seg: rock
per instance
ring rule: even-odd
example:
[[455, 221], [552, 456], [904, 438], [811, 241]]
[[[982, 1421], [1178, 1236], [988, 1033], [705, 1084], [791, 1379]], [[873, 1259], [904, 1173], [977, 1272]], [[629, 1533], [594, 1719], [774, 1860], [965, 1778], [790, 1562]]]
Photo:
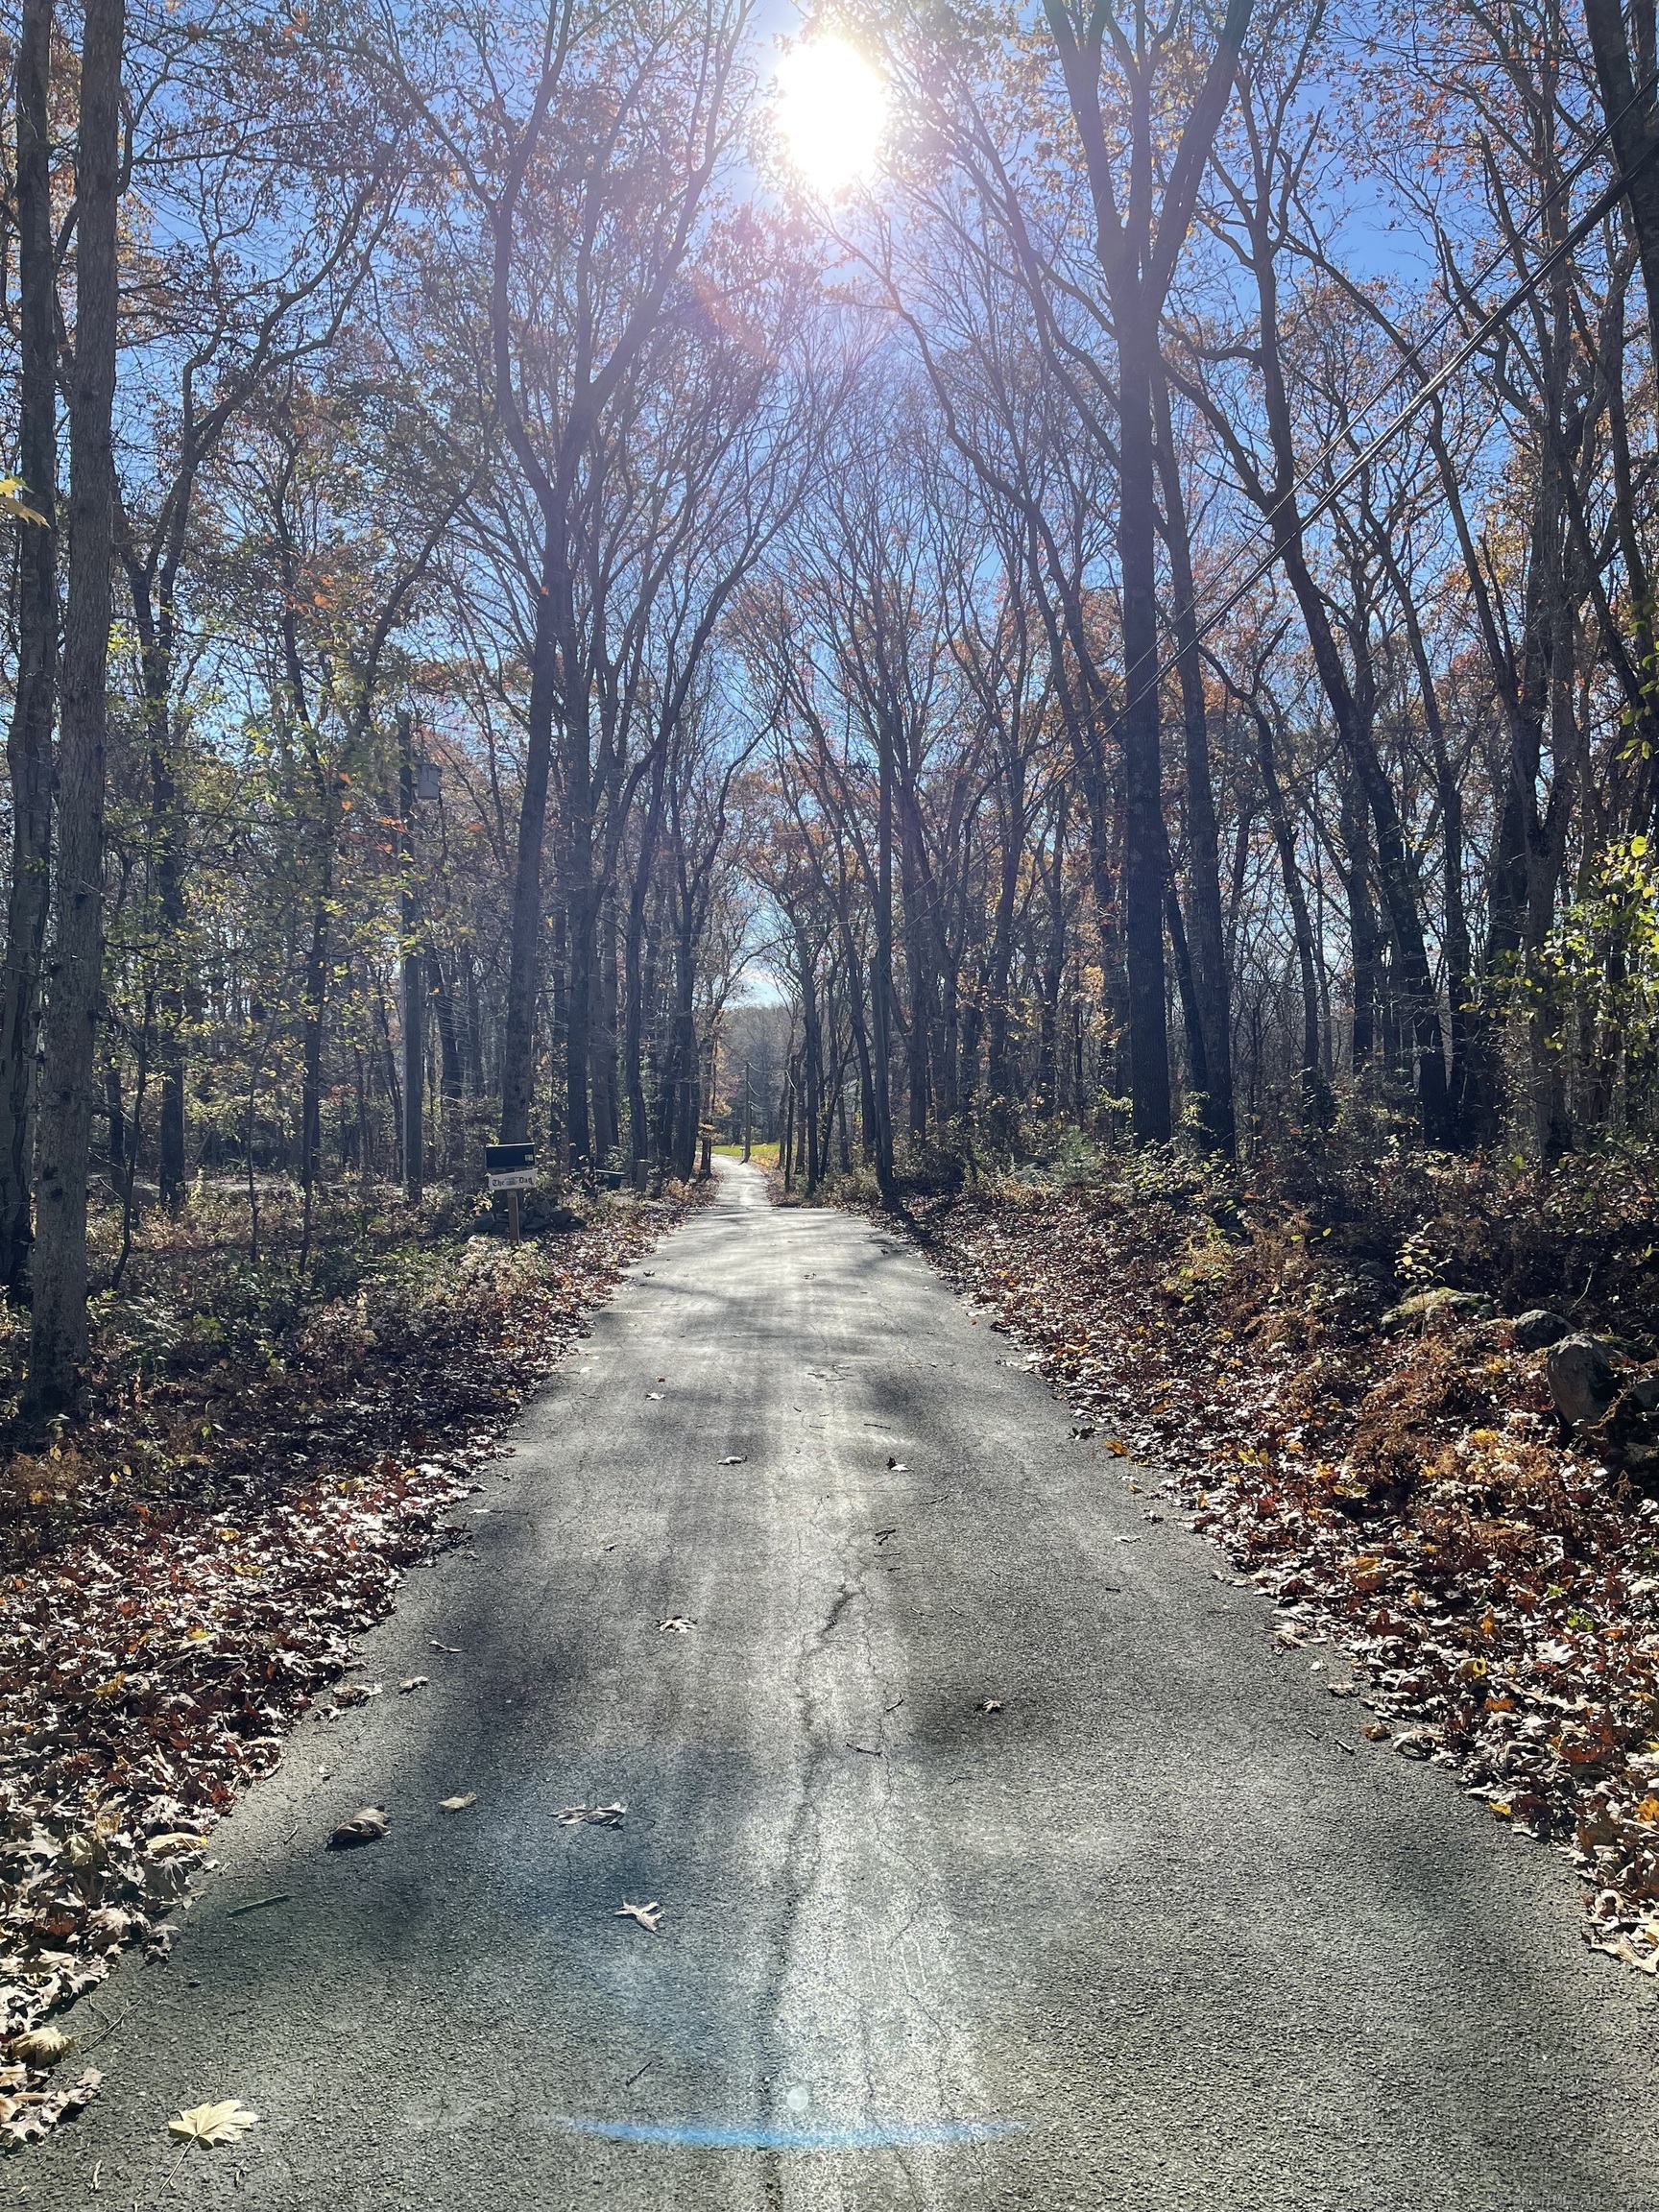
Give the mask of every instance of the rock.
[[1420, 1334], [1427, 1328], [1455, 1317], [1478, 1319], [1489, 1318], [1494, 1310], [1491, 1300], [1480, 1293], [1458, 1291], [1444, 1287], [1436, 1287], [1410, 1295], [1383, 1315], [1381, 1325], [1384, 1332], [1395, 1333], [1404, 1330], [1413, 1330]]
[[1559, 1314], [1546, 1309], [1532, 1309], [1519, 1315], [1512, 1324], [1513, 1339], [1518, 1348], [1527, 1351], [1542, 1350], [1558, 1342], [1572, 1333], [1572, 1323]]
[[1646, 1414], [1659, 1409], [1659, 1373], [1648, 1373], [1641, 1376], [1629, 1385], [1626, 1395], [1627, 1401], [1636, 1411]]
[[1574, 1426], [1601, 1420], [1619, 1390], [1617, 1352], [1600, 1340], [1587, 1334], [1570, 1334], [1553, 1345], [1546, 1355], [1546, 1377], [1551, 1399], [1563, 1421]]

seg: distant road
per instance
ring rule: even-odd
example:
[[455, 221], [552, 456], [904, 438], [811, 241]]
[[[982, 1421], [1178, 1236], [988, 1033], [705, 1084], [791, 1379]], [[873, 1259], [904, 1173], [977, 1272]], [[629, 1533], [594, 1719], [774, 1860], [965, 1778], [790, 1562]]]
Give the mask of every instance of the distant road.
[[[1332, 1652], [1272, 1650], [1260, 1599], [1216, 1577], [1222, 1555], [1137, 1495], [1007, 1346], [893, 1238], [831, 1212], [769, 1208], [758, 1174], [722, 1162], [718, 1198], [638, 1266], [522, 1425], [511, 1474], [460, 1510], [472, 1539], [409, 1583], [352, 1679], [385, 1691], [329, 1724], [313, 1718], [214, 1841], [223, 1860], [165, 1970], [125, 1968], [97, 1999], [107, 2019], [133, 2008], [96, 2054], [107, 2088], [86, 2120], [2, 2170], [7, 2200], [75, 2212], [178, 2203], [300, 2212], [885, 2212], [1122, 2207], [1124, 2212], [1652, 2212], [1659, 2200], [1655, 1990], [1580, 1947], [1575, 1881], [1557, 1858], [1507, 1836], [1445, 1775], [1358, 1739], [1359, 1705], [1328, 1695]], [[160, 2191], [171, 2111], [234, 2095], [265, 2116], [239, 2150], [191, 2155], [175, 2196]], [[389, 1809], [391, 1835], [349, 1854], [321, 1849], [330, 1826], [369, 1801]], [[621, 1803], [622, 1824], [557, 1822], [558, 1811]], [[618, 1911], [659, 1907], [655, 1933]]]

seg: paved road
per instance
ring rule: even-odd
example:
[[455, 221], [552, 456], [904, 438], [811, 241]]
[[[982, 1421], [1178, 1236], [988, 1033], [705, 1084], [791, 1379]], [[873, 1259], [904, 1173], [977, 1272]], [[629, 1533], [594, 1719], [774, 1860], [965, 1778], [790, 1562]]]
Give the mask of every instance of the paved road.
[[[727, 1168], [717, 1199], [638, 1268], [520, 1429], [512, 1476], [468, 1506], [473, 1540], [408, 1582], [397, 1617], [365, 1642], [371, 1680], [431, 1673], [431, 1690], [300, 1728], [285, 1762], [218, 1834], [223, 1860], [166, 1971], [129, 1969], [104, 2001], [134, 2009], [100, 2053], [107, 2092], [81, 2127], [4, 2171], [8, 2198], [74, 2212], [158, 2202], [170, 2110], [234, 2093], [266, 2116], [242, 2152], [190, 2158], [182, 2201], [290, 2211], [912, 2212], [997, 2207], [1428, 2212], [1650, 2212], [1658, 2199], [1654, 1991], [1579, 1948], [1574, 1885], [1559, 1861], [1503, 1834], [1448, 1778], [1358, 1740], [1358, 1707], [1324, 1695], [1309, 1653], [1274, 1656], [1258, 1599], [1216, 1578], [1219, 1554], [1171, 1522], [1159, 1525], [1011, 1351], [894, 1239], [832, 1213], [768, 1209], [757, 1176]], [[368, 1798], [391, 1808], [391, 1837], [346, 1857], [318, 1848], [330, 1824]], [[557, 1825], [558, 1809], [620, 1799], [623, 1827]], [[234, 1908], [283, 1890], [293, 1902], [235, 1920]], [[615, 1913], [656, 1901], [657, 1934]], [[477, 1806], [445, 1817], [436, 1801], [470, 1789]]]

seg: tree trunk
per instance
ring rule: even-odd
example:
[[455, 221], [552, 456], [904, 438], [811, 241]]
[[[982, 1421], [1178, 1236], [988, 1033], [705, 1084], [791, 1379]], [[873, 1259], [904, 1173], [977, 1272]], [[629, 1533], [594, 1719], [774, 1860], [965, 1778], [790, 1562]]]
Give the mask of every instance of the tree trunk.
[[1184, 737], [1191, 983], [1204, 1045], [1205, 1081], [1198, 1124], [1208, 1143], [1231, 1156], [1236, 1138], [1231, 1062], [1230, 985], [1220, 888], [1219, 836], [1214, 805], [1190, 539], [1166, 382], [1160, 373], [1154, 384], [1159, 470], [1164, 499], [1164, 536], [1169, 559]]
[[[1659, 358], [1659, 88], [1655, 84], [1656, 47], [1654, 0], [1584, 0], [1584, 16], [1594, 55], [1602, 107], [1620, 173], [1626, 183], [1626, 198], [1642, 269], [1652, 344]], [[1636, 42], [1635, 69], [1625, 24], [1626, 7]]]
[[17, 213], [19, 246], [20, 467], [26, 498], [45, 521], [19, 525], [18, 662], [8, 750], [12, 802], [12, 845], [3, 987], [0, 991], [0, 1286], [15, 1296], [26, 1286], [33, 1236], [32, 1206], [40, 968], [49, 905], [52, 796], [52, 742], [58, 677], [56, 303], [50, 171], [49, 69], [53, 0], [23, 0], [16, 90]]
[[411, 719], [406, 711], [398, 717], [400, 848], [401, 1018], [403, 1072], [403, 1179], [405, 1199], [418, 1204], [423, 1189], [423, 1090], [425, 1037], [425, 960], [419, 940], [419, 905], [416, 887], [413, 830], [414, 778]]
[[115, 380], [118, 278], [117, 234], [124, 0], [86, 0], [82, 63], [76, 173], [77, 310], [74, 352], [66, 382], [70, 431], [69, 584], [64, 635], [57, 933], [39, 1130], [38, 1218], [27, 1400], [35, 1417], [69, 1409], [75, 1403], [87, 1351], [87, 1179], [103, 957], [102, 885], [106, 764], [108, 651], [111, 617], [114, 486], [111, 431]]
[[[322, 1143], [321, 1116], [322, 1065], [328, 979], [328, 926], [332, 888], [332, 830], [327, 818], [325, 799], [322, 874], [314, 902], [302, 983], [301, 1146], [300, 1169], [302, 1193], [302, 1226], [299, 1263], [301, 1273], [309, 1262], [316, 1185], [320, 1171]], [[361, 1171], [368, 1173], [365, 1156]]]
[[1252, 709], [1258, 735], [1258, 761], [1287, 903], [1291, 912], [1301, 987], [1303, 1032], [1300, 1076], [1301, 1102], [1304, 1114], [1323, 1128], [1330, 1119], [1330, 1099], [1322, 1070], [1320, 1003], [1316, 957], [1310, 912], [1298, 864], [1294, 833], [1278, 777], [1271, 721], [1263, 710]]
[[1170, 1092], [1166, 1026], [1164, 896], [1167, 845], [1163, 812], [1156, 588], [1151, 363], [1156, 345], [1156, 306], [1150, 306], [1137, 294], [1119, 303], [1117, 333], [1119, 373], [1119, 512], [1118, 535], [1126, 698], [1120, 718], [1125, 781], [1124, 935], [1127, 970], [1132, 1125], [1139, 1142], [1165, 1142], [1170, 1135]]
[[873, 1094], [875, 1125], [875, 1167], [882, 1205], [892, 1207], [896, 1199], [892, 1126], [891, 1073], [891, 1022], [893, 989], [892, 942], [892, 871], [893, 772], [891, 735], [878, 733], [879, 776], [875, 950], [871, 964]]
[[537, 602], [526, 741], [526, 775], [520, 808], [514, 880], [506, 1013], [502, 1043], [501, 1140], [508, 1142], [529, 1142], [534, 1082], [534, 1014], [540, 991], [543, 924], [541, 876], [555, 696], [554, 644], [550, 588], [544, 588]]
[[648, 1150], [649, 1126], [643, 1070], [643, 1041], [647, 989], [643, 964], [647, 902], [661, 826], [668, 748], [661, 745], [653, 761], [649, 796], [640, 830], [640, 841], [630, 895], [624, 936], [624, 1080], [628, 1104], [630, 1176], [637, 1190], [644, 1188]]
[[456, 1023], [454, 996], [437, 949], [429, 945], [426, 955], [427, 987], [433, 1008], [438, 1036], [442, 1106], [441, 1122], [442, 1166], [445, 1176], [458, 1180], [465, 1176], [466, 1164], [462, 1156], [463, 1137], [463, 1077], [462, 1057]]

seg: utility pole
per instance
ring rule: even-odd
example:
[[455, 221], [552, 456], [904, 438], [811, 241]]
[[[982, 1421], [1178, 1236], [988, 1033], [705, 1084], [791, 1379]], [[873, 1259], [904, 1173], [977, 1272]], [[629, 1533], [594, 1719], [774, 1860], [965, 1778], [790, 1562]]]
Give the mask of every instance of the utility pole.
[[750, 1164], [752, 1144], [752, 1117], [750, 1072], [750, 1063], [746, 1060], [744, 1070], [743, 1135], [743, 1163]]
[[403, 1153], [405, 1199], [415, 1204], [422, 1192], [424, 1020], [425, 1009], [424, 958], [417, 941], [418, 915], [414, 862], [413, 813], [415, 799], [412, 717], [406, 710], [398, 716], [400, 829], [399, 841], [402, 1025], [403, 1029]]

